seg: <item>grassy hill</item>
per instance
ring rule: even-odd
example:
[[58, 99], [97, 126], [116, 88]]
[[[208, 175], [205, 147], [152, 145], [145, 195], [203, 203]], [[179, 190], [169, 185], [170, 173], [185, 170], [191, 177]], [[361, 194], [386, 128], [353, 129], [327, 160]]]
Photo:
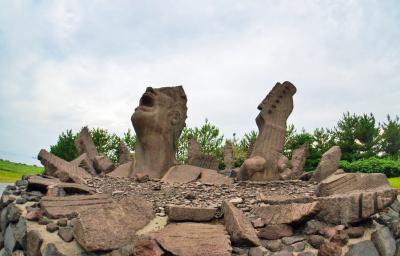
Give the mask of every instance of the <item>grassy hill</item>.
[[0, 159], [0, 182], [14, 182], [19, 179], [20, 179], [22, 175], [33, 175], [41, 173], [44, 171], [44, 168], [25, 164], [18, 163], [14, 163], [7, 160], [4, 160]]

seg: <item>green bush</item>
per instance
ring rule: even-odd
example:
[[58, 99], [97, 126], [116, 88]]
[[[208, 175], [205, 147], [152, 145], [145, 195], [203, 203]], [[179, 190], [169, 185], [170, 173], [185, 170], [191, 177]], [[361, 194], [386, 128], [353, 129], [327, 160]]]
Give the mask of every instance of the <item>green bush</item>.
[[384, 173], [388, 177], [396, 177], [400, 176], [400, 160], [383, 159], [381, 158], [373, 157], [363, 160], [359, 160], [351, 162], [344, 160], [340, 161], [340, 167], [346, 171], [349, 172], [374, 173]]

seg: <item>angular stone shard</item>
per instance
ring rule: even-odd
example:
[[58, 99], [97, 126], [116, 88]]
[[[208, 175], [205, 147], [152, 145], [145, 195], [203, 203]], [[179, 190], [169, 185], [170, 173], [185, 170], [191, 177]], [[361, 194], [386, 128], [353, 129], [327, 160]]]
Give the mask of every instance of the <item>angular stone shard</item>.
[[113, 205], [113, 201], [109, 195], [96, 194], [96, 195], [69, 196], [63, 197], [43, 197], [40, 203], [41, 208], [44, 210], [46, 215], [51, 218], [70, 218], [75, 217], [82, 211], [89, 209], [100, 209], [109, 205]]
[[261, 206], [254, 209], [254, 214], [262, 219], [266, 225], [277, 224], [288, 224], [297, 223], [301, 222], [314, 215], [318, 212], [320, 208], [318, 202], [313, 202], [311, 203], [294, 203], [282, 205], [273, 205]]
[[132, 116], [131, 120], [137, 136], [137, 142], [135, 154], [136, 161], [135, 168], [135, 172], [147, 174], [152, 178], [162, 178], [165, 173], [177, 162], [175, 157], [177, 141], [185, 125], [185, 121], [187, 116], [187, 98], [182, 85], [175, 87], [165, 87], [156, 89], [148, 87], [141, 98], [138, 106]]
[[121, 141], [119, 147], [119, 165], [121, 165], [132, 161], [132, 159], [129, 148], [128, 147], [123, 141]]
[[215, 217], [217, 210], [216, 208], [211, 208], [189, 207], [179, 206], [173, 205], [169, 205], [167, 208], [167, 212], [169, 221], [179, 222], [182, 221], [201, 222], [205, 222], [210, 221]]
[[92, 160], [90, 160], [86, 153], [83, 153], [77, 158], [72, 161], [71, 160], [71, 164], [73, 164], [84, 169], [89, 173], [93, 175], [97, 175], [97, 173], [93, 166], [93, 164]]
[[262, 202], [273, 205], [280, 204], [301, 203], [310, 203], [316, 201], [317, 199], [316, 197], [312, 196], [293, 197], [292, 195], [284, 194], [269, 194], [261, 192], [256, 192], [256, 197], [257, 201]]
[[93, 162], [94, 164], [94, 166], [98, 173], [107, 173], [111, 172], [114, 168], [114, 166], [111, 160], [107, 157], [103, 155], [100, 155], [95, 157]]
[[46, 194], [50, 186], [51, 188], [57, 187], [62, 189], [68, 194], [91, 194], [90, 188], [88, 186], [81, 184], [71, 183], [61, 182], [59, 179], [55, 178], [45, 178], [38, 176], [31, 176], [27, 178], [28, 183], [27, 190], [30, 191], [40, 191]]
[[[197, 163], [197, 159], [198, 159], [202, 156], [200, 144], [198, 143], [194, 137], [190, 137], [188, 141], [188, 164], [191, 165], [197, 166], [196, 163]], [[200, 167], [199, 165], [198, 167]]]
[[278, 162], [281, 157], [285, 140], [286, 122], [293, 109], [293, 96], [296, 92], [295, 86], [289, 82], [284, 82], [283, 84], [277, 83], [271, 91], [261, 103], [258, 107], [260, 112], [256, 119], [256, 121], [259, 131], [254, 147], [251, 154], [250, 158], [245, 161], [241, 168], [238, 178], [244, 180], [276, 180], [280, 179], [280, 172], [283, 172], [278, 167]]
[[340, 162], [339, 162], [341, 158], [341, 150], [339, 146], [333, 146], [333, 147], [323, 154], [319, 163], [315, 171], [313, 179], [318, 182], [319, 182], [326, 178], [332, 174], [337, 170], [339, 169]]
[[167, 173], [166, 173], [162, 179], [162, 181], [169, 183], [186, 183], [191, 182], [197, 180], [200, 176], [202, 169], [202, 168], [194, 166], [188, 165], [178, 165], [170, 168]]
[[71, 181], [82, 184], [83, 184], [85, 179], [93, 177], [85, 170], [50, 153], [43, 149], [39, 153], [38, 158], [41, 162], [45, 168], [45, 174], [47, 175], [56, 177], [65, 182], [67, 181]]
[[201, 172], [200, 179], [198, 180], [204, 184], [213, 185], [229, 185], [233, 183], [233, 180], [230, 178], [224, 175], [218, 173], [214, 170], [208, 169], [203, 169]]
[[219, 225], [195, 223], [179, 223], [175, 224], [170, 224], [156, 234], [155, 238], [164, 250], [178, 256], [202, 256], [206, 255], [211, 256], [230, 256], [232, 248], [231, 249], [229, 238], [223, 225]]
[[104, 206], [100, 208], [91, 208], [80, 212], [78, 220], [75, 225], [74, 232], [74, 237], [81, 246], [88, 252], [99, 251], [105, 251], [118, 249], [126, 244], [134, 238], [136, 231], [144, 227], [154, 216], [151, 204], [140, 198], [130, 197], [121, 199], [118, 203], [116, 203]]
[[299, 148], [294, 150], [292, 154], [291, 162], [293, 178], [296, 179], [298, 179], [304, 172], [304, 166], [308, 157], [309, 153], [309, 146], [306, 142], [306, 144], [304, 144]]
[[230, 141], [226, 141], [224, 148], [224, 159], [225, 169], [232, 169], [234, 167], [233, 150], [233, 146], [231, 142]]
[[229, 234], [230, 234], [231, 240], [234, 244], [239, 245], [252, 247], [256, 246], [260, 246], [261, 243], [257, 236], [257, 234], [251, 223], [243, 213], [242, 211], [237, 208], [231, 203], [225, 201], [222, 206], [224, 214], [224, 218], [225, 226]]
[[376, 248], [372, 242], [368, 240], [364, 241], [362, 241], [352, 245], [349, 247], [349, 251], [344, 255], [346, 256], [379, 256], [379, 254]]
[[114, 177], [132, 177], [134, 162], [132, 161], [125, 163], [121, 165], [116, 168], [111, 172], [106, 175], [108, 175]]
[[89, 159], [93, 161], [94, 161], [95, 157], [99, 155], [99, 154], [91, 138], [89, 130], [87, 126], [84, 126], [79, 134], [79, 135], [75, 141], [75, 146], [80, 154], [86, 153]]

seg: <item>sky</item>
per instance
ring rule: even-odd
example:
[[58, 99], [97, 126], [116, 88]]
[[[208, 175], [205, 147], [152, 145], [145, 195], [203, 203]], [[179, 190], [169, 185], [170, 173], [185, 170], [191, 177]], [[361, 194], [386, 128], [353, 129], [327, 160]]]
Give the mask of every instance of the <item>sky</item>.
[[333, 127], [345, 111], [359, 114], [372, 112], [378, 121], [383, 122], [387, 114], [400, 116], [400, 0], [321, 1], [234, 1], [214, 0], [192, 1], [188, 0], [130, 1], [82, 1], [0, 0], [0, 158], [21, 162], [38, 164], [36, 157], [40, 150], [56, 143], [59, 134], [68, 129], [79, 131], [82, 126], [101, 127], [120, 135], [132, 128], [130, 117], [147, 86], [157, 87], [183, 85], [188, 98], [188, 110], [187, 127], [201, 126], [206, 118], [218, 127], [228, 139], [235, 133], [239, 136], [257, 128], [254, 120], [258, 113], [257, 106], [277, 82], [291, 81], [298, 89], [294, 97], [294, 110], [287, 122], [311, 132], [318, 127]]

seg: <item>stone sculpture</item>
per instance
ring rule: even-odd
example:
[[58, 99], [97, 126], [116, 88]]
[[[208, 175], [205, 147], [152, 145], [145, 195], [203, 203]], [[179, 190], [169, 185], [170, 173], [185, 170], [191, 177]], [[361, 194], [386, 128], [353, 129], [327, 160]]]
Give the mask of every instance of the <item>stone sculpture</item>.
[[135, 110], [131, 118], [131, 120], [137, 136], [137, 144], [135, 153], [136, 161], [134, 169], [134, 174], [141, 173], [146, 174], [153, 178], [161, 178], [170, 167], [176, 164], [175, 154], [177, 141], [185, 125], [185, 121], [187, 117], [187, 98], [182, 85], [175, 87], [170, 87], [156, 88], [148, 87], [140, 100], [139, 105]]
[[126, 163], [132, 161], [132, 158], [130, 154], [130, 151], [127, 145], [122, 141], [121, 140], [119, 147], [119, 165], [125, 164]]
[[287, 81], [282, 84], [278, 82], [258, 107], [260, 112], [256, 119], [256, 121], [259, 131], [259, 133], [252, 151], [250, 158], [245, 161], [239, 172], [238, 178], [242, 180], [273, 180], [280, 179], [280, 172], [285, 171], [278, 168], [278, 162], [281, 157], [285, 139], [286, 122], [293, 109], [293, 96], [296, 92], [296, 87]]
[[233, 146], [231, 142], [230, 141], [226, 141], [224, 148], [224, 159], [225, 169], [232, 169], [234, 167], [233, 152]]

